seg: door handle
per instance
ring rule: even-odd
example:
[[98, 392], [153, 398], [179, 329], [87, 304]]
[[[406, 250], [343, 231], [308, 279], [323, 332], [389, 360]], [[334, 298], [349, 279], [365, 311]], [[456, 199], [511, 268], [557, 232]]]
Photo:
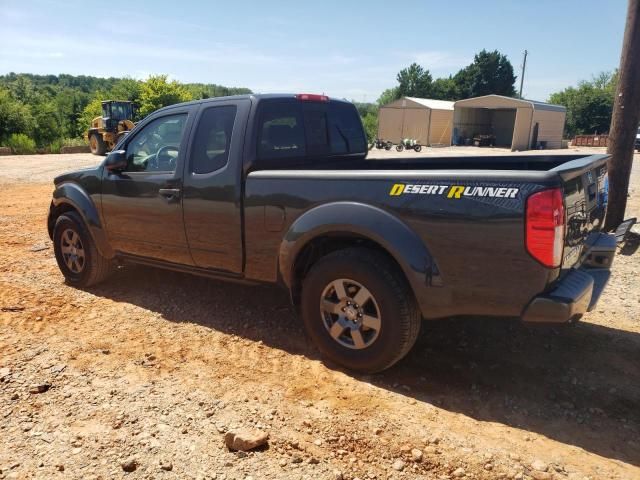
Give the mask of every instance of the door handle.
[[158, 192], [160, 196], [162, 196], [170, 202], [177, 200], [180, 196], [180, 194], [181, 190], [177, 188], [160, 188]]

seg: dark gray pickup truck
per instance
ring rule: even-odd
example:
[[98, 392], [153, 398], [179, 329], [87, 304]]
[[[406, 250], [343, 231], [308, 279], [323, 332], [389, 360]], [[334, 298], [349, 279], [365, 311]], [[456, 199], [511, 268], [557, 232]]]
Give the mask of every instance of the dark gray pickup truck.
[[599, 232], [606, 210], [606, 156], [551, 155], [377, 159], [367, 158], [366, 138], [354, 105], [316, 94], [225, 97], [181, 104], [161, 109], [140, 122], [99, 167], [57, 176], [47, 224], [60, 268], [68, 283], [84, 288], [105, 279], [117, 263], [134, 262], [235, 281], [278, 283], [288, 289], [309, 334], [326, 357], [353, 370], [372, 372], [383, 370], [401, 359], [414, 345], [422, 320], [469, 314], [523, 318], [526, 322], [570, 322], [593, 308], [608, 278], [615, 251], [615, 237]]

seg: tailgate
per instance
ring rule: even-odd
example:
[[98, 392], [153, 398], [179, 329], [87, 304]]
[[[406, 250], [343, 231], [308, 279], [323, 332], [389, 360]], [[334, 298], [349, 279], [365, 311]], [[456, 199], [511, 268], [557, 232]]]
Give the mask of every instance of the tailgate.
[[562, 180], [566, 215], [566, 225], [562, 269], [567, 269], [575, 266], [581, 262], [585, 246], [589, 244], [590, 235], [598, 233], [602, 227], [606, 211], [608, 188], [607, 165], [608, 155], [595, 155], [570, 161], [551, 170], [558, 173]]

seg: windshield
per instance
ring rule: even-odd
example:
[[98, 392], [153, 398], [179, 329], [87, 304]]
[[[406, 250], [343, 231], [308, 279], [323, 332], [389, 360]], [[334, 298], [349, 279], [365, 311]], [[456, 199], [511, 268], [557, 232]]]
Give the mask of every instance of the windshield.
[[115, 120], [123, 120], [132, 118], [131, 105], [130, 103], [113, 103], [111, 110], [111, 118]]

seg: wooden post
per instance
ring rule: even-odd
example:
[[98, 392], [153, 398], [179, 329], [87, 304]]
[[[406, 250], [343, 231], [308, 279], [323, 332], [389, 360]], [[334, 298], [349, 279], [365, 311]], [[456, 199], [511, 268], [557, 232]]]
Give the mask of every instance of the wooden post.
[[624, 219], [636, 135], [640, 116], [640, 0], [629, 0], [619, 71], [619, 77], [614, 102], [612, 121], [610, 131], [608, 153], [612, 155], [608, 165], [609, 185], [609, 198], [608, 211], [605, 223], [605, 230], [615, 229]]

